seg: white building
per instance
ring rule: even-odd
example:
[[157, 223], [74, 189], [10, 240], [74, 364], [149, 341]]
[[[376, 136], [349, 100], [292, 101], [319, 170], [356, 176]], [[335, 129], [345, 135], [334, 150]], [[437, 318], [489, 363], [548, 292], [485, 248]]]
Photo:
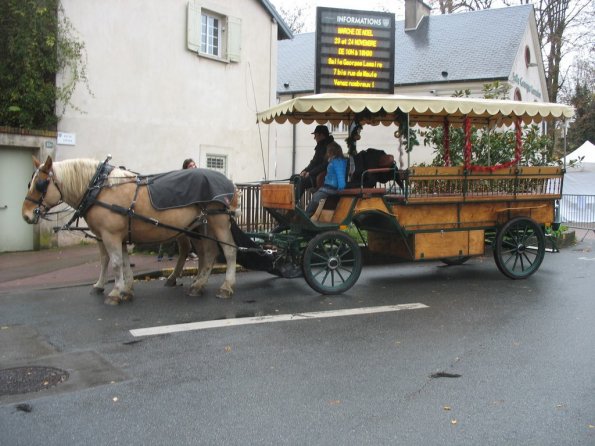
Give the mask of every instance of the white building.
[[[406, 20], [396, 22], [395, 39], [395, 94], [451, 96], [456, 90], [470, 90], [472, 96], [483, 97], [483, 85], [497, 81], [510, 87], [510, 98], [515, 100], [547, 102], [548, 98], [533, 6], [528, 5], [448, 15], [430, 15], [430, 9], [420, 0], [406, 0]], [[279, 102], [301, 95], [313, 94], [315, 86], [315, 33], [305, 33], [279, 43], [279, 66], [277, 84]], [[278, 156], [275, 173], [281, 179], [299, 171], [307, 165], [313, 154], [314, 143], [311, 133], [315, 124], [301, 124], [271, 124], [272, 153], [284, 153], [285, 157]], [[395, 127], [365, 127], [357, 149], [374, 147], [396, 155], [397, 144], [393, 134]], [[411, 163], [430, 162], [433, 158], [431, 148], [416, 146], [411, 153]], [[344, 140], [347, 136], [346, 127], [337, 127], [332, 130], [336, 139], [346, 151]]]
[[152, 173], [180, 169], [185, 158], [193, 157], [200, 167], [217, 168], [237, 182], [268, 177], [269, 165], [268, 140], [262, 138], [255, 123], [255, 110], [267, 107], [276, 97], [277, 39], [290, 37], [291, 33], [267, 0], [170, 0], [82, 2], [78, 0], [62, 0], [65, 12], [85, 43], [88, 57], [87, 69], [91, 93], [79, 87], [71, 101], [86, 113], [68, 109], [60, 121], [58, 131], [75, 136], [75, 145], [57, 145], [57, 160], [82, 156], [103, 159], [107, 153], [112, 154], [114, 163], [142, 173]]

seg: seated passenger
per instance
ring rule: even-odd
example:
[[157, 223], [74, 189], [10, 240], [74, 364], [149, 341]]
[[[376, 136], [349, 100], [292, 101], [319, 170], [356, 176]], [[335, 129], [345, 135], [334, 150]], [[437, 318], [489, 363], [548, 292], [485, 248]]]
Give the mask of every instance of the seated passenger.
[[325, 177], [323, 186], [318, 189], [313, 195], [311, 201], [306, 209], [306, 214], [311, 217], [315, 212], [321, 199], [337, 193], [345, 188], [346, 181], [347, 161], [339, 144], [333, 141], [327, 145], [326, 157], [328, 161], [327, 172]]

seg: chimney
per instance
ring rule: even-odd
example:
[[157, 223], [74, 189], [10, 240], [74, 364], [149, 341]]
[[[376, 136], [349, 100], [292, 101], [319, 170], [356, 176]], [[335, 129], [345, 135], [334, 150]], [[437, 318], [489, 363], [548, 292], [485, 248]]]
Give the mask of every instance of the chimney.
[[424, 16], [430, 16], [431, 7], [427, 5], [421, 0], [405, 0], [405, 31], [409, 31], [416, 30]]

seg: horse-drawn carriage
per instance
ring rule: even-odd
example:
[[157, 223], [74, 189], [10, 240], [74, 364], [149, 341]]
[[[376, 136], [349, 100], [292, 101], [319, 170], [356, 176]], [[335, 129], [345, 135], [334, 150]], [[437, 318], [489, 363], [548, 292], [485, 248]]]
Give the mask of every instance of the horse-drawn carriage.
[[[572, 117], [573, 110], [565, 105], [460, 98], [410, 97], [391, 95], [322, 94], [297, 98], [280, 104], [259, 114], [258, 119], [267, 123], [349, 123], [352, 130], [367, 125], [395, 125], [400, 144], [410, 139], [408, 133], [413, 126], [428, 127], [443, 126], [446, 139], [451, 127], [462, 127], [465, 135], [465, 161], [463, 166], [423, 167], [398, 167], [371, 168], [361, 173], [359, 186], [345, 189], [322, 203], [312, 218], [308, 218], [297, 202], [293, 184], [270, 183], [261, 185], [262, 205], [290, 230], [269, 238], [269, 245], [281, 247], [277, 262], [291, 262], [302, 267], [305, 279], [312, 288], [321, 293], [332, 294], [344, 292], [357, 281], [362, 267], [361, 247], [342, 229], [351, 225], [366, 231], [369, 252], [386, 254], [413, 261], [440, 260], [450, 265], [463, 263], [473, 256], [484, 255], [486, 244], [492, 246], [496, 265], [503, 274], [513, 279], [524, 279], [538, 270], [546, 252], [544, 228], [554, 222], [555, 206], [562, 193], [563, 168], [551, 166], [521, 166], [522, 152], [521, 125]], [[471, 126], [493, 129], [505, 126], [515, 126], [515, 157], [510, 162], [493, 166], [472, 165]], [[367, 185], [367, 176], [378, 175], [384, 176], [384, 184]], [[262, 234], [253, 234], [259, 241], [267, 238]], [[353, 145], [353, 134], [348, 141]]]
[[[44, 164], [38, 162], [23, 207], [23, 218], [32, 224], [50, 208], [63, 201], [74, 207], [100, 239], [102, 274], [95, 287], [102, 292], [108, 260], [114, 264], [116, 284], [105, 303], [117, 303], [132, 296], [132, 277], [126, 251], [121, 245], [127, 242], [153, 242], [181, 235], [186, 250], [190, 237], [199, 255], [199, 272], [191, 287], [192, 294], [201, 294], [220, 245], [226, 257], [227, 273], [218, 297], [230, 297], [235, 283], [236, 252], [239, 261], [249, 268], [265, 270], [284, 277], [303, 276], [312, 289], [324, 294], [338, 294], [346, 291], [356, 283], [362, 268], [361, 246], [344, 230], [349, 227], [367, 231], [368, 250], [414, 261], [440, 260], [450, 265], [460, 264], [475, 256], [484, 255], [486, 243], [492, 246], [496, 264], [503, 274], [513, 279], [527, 278], [540, 267], [546, 250], [544, 228], [553, 223], [556, 201], [561, 198], [564, 169], [552, 166], [521, 166], [522, 152], [521, 125], [572, 117], [572, 107], [556, 104], [453, 98], [406, 97], [394, 95], [323, 94], [296, 98], [258, 114], [258, 120], [267, 123], [345, 123], [351, 125], [350, 155], [356, 158], [355, 133], [364, 125], [395, 125], [401, 145], [412, 127], [443, 126], [446, 146], [450, 127], [462, 127], [465, 135], [464, 165], [436, 167], [397, 166], [365, 168], [354, 180], [355, 184], [322, 202], [313, 217], [307, 216], [295, 190], [299, 186], [295, 181], [269, 182], [261, 185], [261, 204], [279, 223], [272, 232], [243, 233], [233, 224], [234, 196], [233, 186], [222, 179], [223, 191], [214, 194], [225, 200], [197, 199], [165, 209], [155, 207], [149, 188], [154, 179], [118, 169], [102, 174], [97, 162], [86, 162], [67, 170], [50, 159]], [[472, 165], [471, 126], [493, 129], [504, 126], [515, 128], [515, 157], [509, 162], [495, 166]], [[184, 250], [168, 284], [173, 284], [186, 256]], [[80, 209], [90, 191], [96, 191], [87, 208]], [[74, 172], [83, 178], [70, 179]]]

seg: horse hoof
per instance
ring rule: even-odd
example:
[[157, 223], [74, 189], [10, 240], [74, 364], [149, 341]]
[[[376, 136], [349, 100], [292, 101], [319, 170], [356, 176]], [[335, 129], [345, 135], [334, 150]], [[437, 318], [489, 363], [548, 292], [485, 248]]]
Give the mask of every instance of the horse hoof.
[[175, 278], [173, 279], [167, 279], [164, 285], [166, 287], [172, 287], [176, 286], [176, 280]]
[[92, 295], [102, 295], [104, 292], [104, 288], [94, 287], [93, 287], [90, 293]]
[[186, 293], [188, 296], [193, 297], [199, 297], [203, 295], [203, 289], [190, 288]]
[[233, 293], [230, 291], [221, 289], [216, 295], [217, 298], [222, 299], [227, 299], [231, 298]]
[[108, 305], [115, 306], [119, 305], [121, 301], [119, 297], [114, 296], [110, 296], [108, 295], [104, 301], [104, 304]]

